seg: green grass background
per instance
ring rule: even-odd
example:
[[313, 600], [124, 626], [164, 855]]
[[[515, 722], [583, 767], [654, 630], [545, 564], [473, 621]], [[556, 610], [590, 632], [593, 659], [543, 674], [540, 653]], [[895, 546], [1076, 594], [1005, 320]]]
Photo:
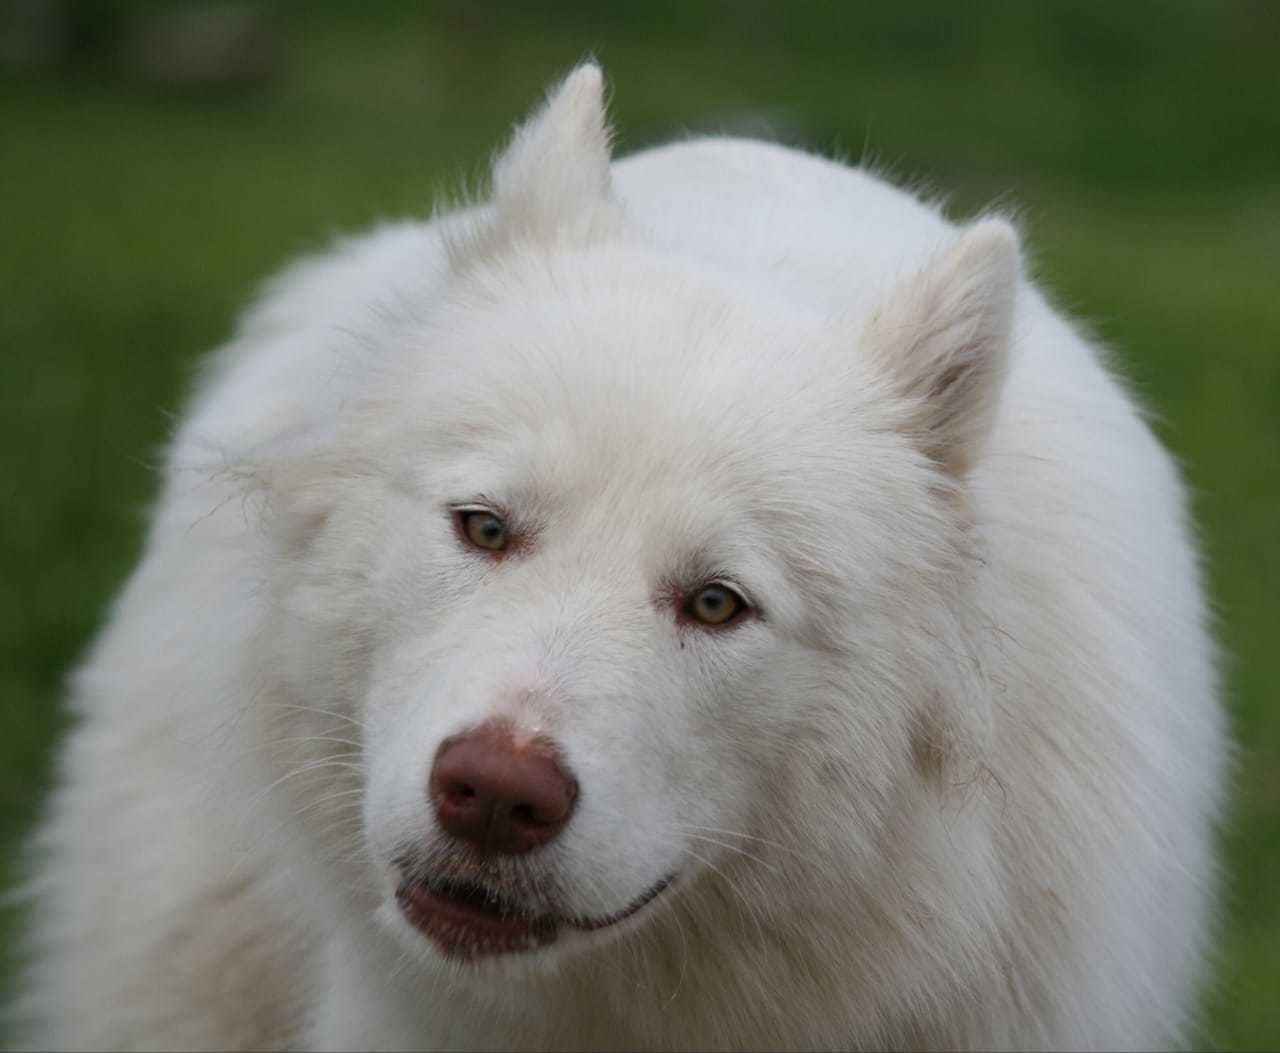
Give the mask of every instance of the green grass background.
[[[1241, 747], [1238, 783], [1223, 846], [1228, 871], [1220, 963], [1206, 998], [1202, 1044], [1223, 1049], [1280, 1048], [1280, 602], [1280, 7], [1267, 1], [989, 4], [764, 3], [759, 0], [531, 3], [460, 1], [430, 4], [281, 3], [270, 9], [287, 46], [279, 77], [261, 90], [229, 94], [165, 92], [122, 75], [105, 48], [64, 75], [6, 73], [0, 80], [0, 884], [13, 878], [15, 857], [48, 785], [64, 680], [137, 555], [157, 459], [200, 355], [220, 341], [255, 285], [289, 257], [381, 217], [426, 213], [436, 197], [482, 175], [486, 156], [553, 79], [589, 51], [600, 57], [612, 82], [619, 149], [625, 152], [685, 131], [762, 131], [806, 147], [874, 160], [900, 177], [948, 192], [958, 215], [993, 204], [1020, 209], [1038, 277], [1109, 344], [1158, 416], [1158, 431], [1181, 460], [1194, 491], [1227, 660], [1228, 702]], [[98, 2], [89, 7], [108, 29], [151, 4]], [[11, 947], [16, 918], [0, 915], [0, 958]]]

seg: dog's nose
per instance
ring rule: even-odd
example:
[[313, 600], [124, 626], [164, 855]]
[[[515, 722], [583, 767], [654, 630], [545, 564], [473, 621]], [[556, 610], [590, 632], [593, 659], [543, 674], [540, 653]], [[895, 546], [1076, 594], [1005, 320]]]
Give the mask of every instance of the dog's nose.
[[486, 724], [444, 741], [436, 754], [429, 780], [429, 796], [442, 829], [488, 853], [519, 854], [549, 842], [564, 829], [575, 807], [579, 784], [560, 763], [555, 746], [544, 738], [518, 739], [506, 727]]

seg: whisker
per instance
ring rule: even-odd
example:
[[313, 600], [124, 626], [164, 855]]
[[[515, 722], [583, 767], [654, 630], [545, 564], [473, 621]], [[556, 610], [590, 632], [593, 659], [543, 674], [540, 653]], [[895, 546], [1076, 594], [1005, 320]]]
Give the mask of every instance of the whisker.
[[329, 768], [340, 768], [356, 772], [363, 775], [365, 770], [363, 765], [340, 759], [324, 759], [309, 762], [279, 777], [253, 797], [249, 803], [251, 807], [256, 807], [266, 795], [279, 786], [301, 775]]
[[314, 736], [299, 736], [275, 739], [247, 747], [238, 754], [244, 756], [286, 745], [298, 745], [310, 742], [343, 744], [355, 749], [331, 755], [335, 757], [354, 757], [363, 756], [364, 752], [363, 744], [347, 739], [330, 736], [318, 735]]
[[369, 731], [368, 725], [364, 722], [347, 714], [318, 707], [287, 703], [266, 703], [270, 708], [304, 712], [337, 719], [345, 721], [364, 731]]
[[684, 983], [687, 972], [689, 960], [689, 947], [687, 934], [683, 923], [679, 915], [680, 902], [678, 896], [671, 906], [670, 913], [675, 923], [681, 939], [682, 950], [680, 970], [675, 987], [665, 1001], [664, 1006], [669, 1006], [674, 1002]]
[[302, 816], [318, 809], [326, 803], [344, 798], [358, 798], [354, 801], [348, 801], [345, 806], [353, 808], [361, 804], [365, 793], [364, 787], [356, 787], [341, 790], [327, 794], [308, 802], [305, 806], [292, 813], [297, 816]]
[[686, 831], [686, 836], [699, 841], [719, 846], [755, 862], [776, 873], [782, 869], [775, 864], [770, 863], [761, 857], [744, 849], [739, 848], [726, 842], [700, 834]]
[[822, 861], [819, 857], [811, 853], [807, 853], [778, 841], [739, 831], [696, 824], [676, 823], [671, 828], [688, 833], [699, 831], [752, 841], [769, 848], [786, 853], [809, 865], [819, 865]]
[[686, 846], [683, 851], [719, 876], [726, 884], [728, 888], [742, 903], [746, 909], [747, 914], [754, 922], [761, 944], [767, 943], [761, 917], [758, 906], [740, 889], [737, 883], [723, 870], [705, 857]]

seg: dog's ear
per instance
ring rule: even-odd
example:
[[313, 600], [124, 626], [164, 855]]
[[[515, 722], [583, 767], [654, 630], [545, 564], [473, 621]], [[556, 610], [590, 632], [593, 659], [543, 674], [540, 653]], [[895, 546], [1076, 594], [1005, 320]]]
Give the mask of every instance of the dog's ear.
[[603, 77], [599, 66], [589, 62], [577, 68], [551, 92], [545, 105], [516, 130], [513, 140], [493, 166], [494, 203], [504, 219], [536, 230], [553, 230], [561, 220], [608, 197], [610, 190], [610, 137], [605, 110]]
[[492, 164], [492, 207], [447, 235], [447, 246], [454, 269], [460, 271], [521, 244], [584, 243], [613, 229], [621, 214], [611, 194], [610, 161], [610, 132], [607, 122], [602, 71], [593, 62], [579, 66], [551, 91], [544, 105], [516, 129], [511, 142]]
[[972, 226], [919, 273], [897, 284], [870, 321], [864, 343], [873, 360], [911, 407], [906, 427], [918, 440], [927, 454], [956, 476], [962, 476], [978, 459], [994, 419], [1007, 368], [1015, 303], [1020, 273], [1018, 238], [1013, 228], [1001, 219], [986, 219]]

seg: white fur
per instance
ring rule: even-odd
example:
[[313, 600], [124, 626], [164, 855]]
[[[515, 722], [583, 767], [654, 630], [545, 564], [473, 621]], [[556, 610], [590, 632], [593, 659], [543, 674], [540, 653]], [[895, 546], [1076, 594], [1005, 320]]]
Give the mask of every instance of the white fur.
[[[678, 143], [610, 165], [598, 69], [576, 71], [497, 163], [493, 203], [424, 223], [386, 227], [286, 272], [216, 358], [175, 441], [144, 557], [74, 686], [75, 728], [39, 846], [23, 1040], [44, 1048], [1153, 1048], [1185, 1037], [1211, 930], [1212, 830], [1224, 782], [1226, 746], [1184, 494], [1173, 465], [1093, 349], [1021, 274], [1015, 232], [999, 218], [963, 230], [870, 174], [775, 146], [722, 138]], [[583, 789], [565, 835], [528, 860], [530, 888], [554, 885], [561, 910], [600, 917], [621, 910], [669, 872], [676, 884], [622, 925], [467, 967], [445, 960], [395, 909], [392, 858], [438, 837], [423, 786], [443, 738], [495, 716], [557, 740]], [[499, 564], [464, 549], [450, 529], [449, 505], [479, 498], [501, 504], [532, 540]], [[761, 612], [720, 633], [680, 623], [666, 593], [712, 576], [736, 581]]]

